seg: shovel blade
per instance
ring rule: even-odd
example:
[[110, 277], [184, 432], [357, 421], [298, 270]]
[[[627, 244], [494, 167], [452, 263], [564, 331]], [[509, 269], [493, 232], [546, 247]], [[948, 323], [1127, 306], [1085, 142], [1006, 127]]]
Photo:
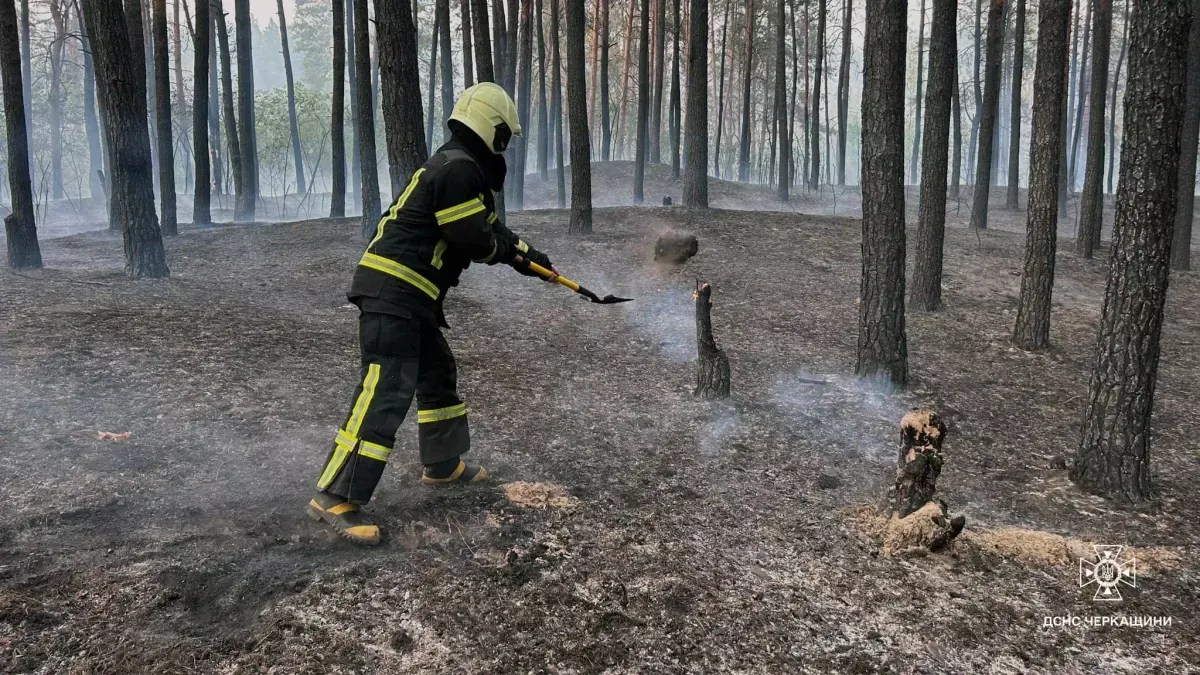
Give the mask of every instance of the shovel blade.
[[619, 303], [632, 301], [632, 299], [626, 298], [622, 298], [616, 297], [612, 295], [608, 295], [594, 302], [601, 304], [615, 304]]

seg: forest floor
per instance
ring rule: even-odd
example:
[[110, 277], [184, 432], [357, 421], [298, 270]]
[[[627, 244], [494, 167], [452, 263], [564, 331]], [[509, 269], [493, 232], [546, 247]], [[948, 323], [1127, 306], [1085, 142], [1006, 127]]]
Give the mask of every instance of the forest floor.
[[[470, 269], [446, 304], [463, 396], [472, 410], [474, 456], [497, 475], [490, 486], [439, 490], [420, 486], [412, 419], [404, 427], [371, 511], [387, 532], [381, 548], [354, 549], [302, 513], [357, 377], [356, 313], [343, 296], [360, 249], [357, 221], [321, 221], [185, 232], [166, 242], [172, 277], [151, 282], [125, 279], [120, 236], [97, 231], [44, 242], [45, 271], [0, 274], [0, 448], [0, 490], [10, 514], [0, 521], [0, 671], [19, 673], [557, 673], [1030, 672], [1180, 673], [1200, 671], [1195, 608], [1200, 600], [1199, 513], [1200, 281], [1192, 274], [1173, 275], [1167, 307], [1154, 421], [1153, 468], [1159, 499], [1148, 508], [1126, 509], [1074, 489], [1064, 469], [1077, 443], [1107, 265], [1065, 251], [1058, 256], [1051, 352], [1031, 355], [1009, 345], [1022, 263], [1022, 234], [948, 228], [944, 312], [908, 314], [911, 389], [892, 396], [853, 379], [860, 256], [857, 220], [781, 213], [615, 207], [596, 210], [594, 235], [568, 236], [563, 211], [514, 212], [509, 225], [551, 256], [561, 271], [599, 292], [635, 298], [635, 302], [600, 307], [502, 268]], [[950, 425], [939, 493], [968, 528], [945, 555], [885, 557], [858, 507], [878, 501], [894, 474], [900, 417], [914, 406], [932, 406]], [[714, 284], [714, 334], [732, 362], [733, 398], [716, 404], [693, 399], [695, 339], [691, 292], [697, 278]], [[1139, 577], [1120, 602], [1093, 602], [1093, 588], [1079, 588], [1078, 551], [1084, 542], [1137, 546]], [[681, 268], [660, 268], [651, 260], [654, 237], [669, 226], [697, 233], [701, 252]], [[1171, 617], [1171, 626], [1043, 626], [1048, 617]], [[520, 505], [541, 490], [553, 497], [539, 509]], [[99, 439], [98, 432], [130, 433], [125, 440]]]

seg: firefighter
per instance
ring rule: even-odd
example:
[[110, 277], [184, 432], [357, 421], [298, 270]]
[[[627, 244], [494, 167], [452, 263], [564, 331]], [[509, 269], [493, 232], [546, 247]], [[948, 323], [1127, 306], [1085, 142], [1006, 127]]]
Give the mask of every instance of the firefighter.
[[461, 458], [470, 448], [466, 406], [457, 394], [455, 360], [440, 328], [447, 327], [442, 307], [445, 296], [471, 262], [490, 265], [508, 264], [527, 276], [538, 276], [528, 264], [536, 263], [558, 275], [547, 256], [520, 239], [499, 220], [495, 210], [495, 194], [502, 189], [506, 173], [504, 153], [512, 137], [522, 135], [515, 104], [500, 86], [486, 81], [469, 88], [459, 97], [448, 122], [452, 137], [413, 176], [382, 217], [356, 269], [348, 298], [359, 307], [360, 377], [346, 421], [338, 431], [317, 483], [318, 492], [307, 505], [308, 516], [329, 523], [340, 535], [357, 544], [371, 545], [380, 542], [380, 528], [366, 517], [360, 507], [370, 501], [392, 451], [396, 433], [416, 396], [422, 483], [437, 485], [472, 483], [487, 479], [488, 470]]

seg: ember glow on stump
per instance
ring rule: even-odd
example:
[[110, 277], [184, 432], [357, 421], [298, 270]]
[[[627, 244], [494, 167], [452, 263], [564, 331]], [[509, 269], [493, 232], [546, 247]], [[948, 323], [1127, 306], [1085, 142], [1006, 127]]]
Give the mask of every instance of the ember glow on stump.
[[695, 301], [698, 357], [697, 366], [697, 386], [693, 394], [707, 399], [728, 398], [730, 394], [730, 367], [729, 362], [723, 351], [716, 344], [711, 325], [711, 285], [698, 281], [696, 290], [693, 295]]

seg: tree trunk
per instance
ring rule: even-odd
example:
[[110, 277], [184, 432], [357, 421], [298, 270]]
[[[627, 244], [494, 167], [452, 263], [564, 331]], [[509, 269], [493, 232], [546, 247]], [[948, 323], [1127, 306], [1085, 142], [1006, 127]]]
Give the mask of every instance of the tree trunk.
[[[536, 0], [535, 7], [536, 27], [538, 43], [538, 68], [539, 72], [537, 102], [538, 115], [537, 144], [538, 149], [537, 166], [540, 177], [545, 182], [548, 178], [549, 153], [547, 81], [546, 76], [547, 66], [545, 44], [545, 36], [543, 22], [543, 0]], [[606, 99], [607, 90], [602, 94]], [[607, 8], [607, 0], [605, 6]]]
[[974, 40], [974, 64], [973, 79], [974, 101], [974, 113], [972, 119], [972, 126], [967, 159], [968, 171], [972, 172], [967, 181], [970, 185], [978, 181], [974, 174], [976, 154], [978, 143], [980, 122], [981, 118], [980, 113], [983, 107], [981, 83], [981, 20], [984, 5], [991, 0], [974, 0], [975, 4]]
[[[364, 238], [370, 239], [381, 216], [381, 204], [377, 164], [377, 149], [375, 135], [375, 126], [371, 87], [372, 72], [370, 42], [370, 25], [368, 19], [368, 0], [354, 0], [355, 14], [360, 19], [356, 22], [354, 34], [356, 44], [358, 119], [360, 149], [361, 201], [361, 230]], [[431, 91], [434, 79], [430, 78]]]
[[1091, 18], [1091, 11], [1094, 0], [1089, 0], [1086, 4], [1081, 61], [1078, 73], [1078, 99], [1074, 108], [1075, 118], [1072, 134], [1068, 174], [1068, 191], [1073, 194], [1076, 190], [1077, 170], [1077, 162], [1080, 139], [1082, 132], [1085, 108], [1089, 91], [1088, 65], [1091, 53], [1089, 49], [1092, 23]]
[[1004, 7], [1001, 31], [1001, 71], [999, 93], [997, 104], [997, 121], [993, 128], [993, 144], [992, 167], [990, 173], [990, 187], [998, 187], [1001, 168], [1004, 164], [1005, 150], [1002, 143], [1002, 130], [1007, 123], [1005, 106], [1000, 105], [999, 100], [1005, 95], [1005, 82], [1011, 82], [1010, 62], [1007, 47], [1007, 37], [1010, 33], [1010, 24], [1012, 5], [1015, 0], [1008, 0]]
[[918, 169], [921, 153], [922, 115], [922, 102], [924, 63], [924, 45], [926, 6], [926, 0], [921, 0], [919, 16], [919, 25], [917, 47], [917, 70], [916, 95], [914, 101], [915, 110], [914, 125], [915, 124], [913, 145], [910, 166], [910, 183], [915, 185], [918, 180]]
[[685, 155], [682, 192], [684, 207], [708, 209], [708, 179], [707, 175], [708, 159], [708, 97], [707, 84], [708, 0], [690, 0], [687, 103], [685, 115]]
[[62, 107], [63, 103], [62, 82], [63, 50], [67, 39], [66, 22], [70, 7], [62, 5], [60, 0], [50, 0], [49, 5], [55, 30], [55, 37], [49, 48], [50, 62], [50, 81], [48, 102], [49, 106], [51, 170], [51, 193], [53, 198], [60, 200], [64, 197], [62, 162]]
[[493, 64], [491, 45], [488, 30], [488, 9], [487, 0], [471, 0], [471, 11], [474, 18], [472, 26], [474, 42], [474, 49], [477, 79], [480, 82], [495, 82], [495, 64]]
[[507, 90], [507, 64], [506, 60], [507, 50], [506, 22], [504, 0], [493, 0], [491, 9], [492, 15], [492, 34], [493, 60], [496, 79], [495, 81]]
[[630, 87], [630, 80], [629, 76], [633, 41], [632, 36], [634, 11], [635, 5], [633, 0], [629, 0], [628, 5], [622, 75], [621, 102], [618, 109], [616, 127], [617, 147], [616, 152], [618, 157], [624, 157], [625, 136], [623, 127], [628, 125], [628, 103]]
[[692, 395], [711, 400], [729, 398], [731, 385], [731, 372], [729, 360], [716, 343], [712, 330], [711, 315], [711, 286], [704, 282], [697, 282], [696, 290], [693, 295], [695, 303], [697, 344], [697, 385]]
[[862, 275], [859, 306], [858, 356], [855, 373], [861, 377], [879, 380], [901, 390], [907, 387], [908, 375], [904, 306], [905, 262], [904, 145], [904, 98], [907, 12], [905, 3], [891, 0], [867, 0], [866, 11], [862, 121], [863, 173], [862, 184]]
[[655, 0], [655, 43], [653, 95], [649, 120], [649, 161], [656, 164], [662, 163], [661, 138], [662, 107], [664, 86], [665, 38], [665, 32], [666, 0]]
[[1067, 48], [1071, 0], [1041, 0], [1038, 11], [1037, 47], [1028, 198], [1028, 219], [1023, 277], [1013, 337], [1014, 345], [1027, 350], [1042, 350], [1049, 346], [1050, 314], [1055, 265], [1058, 211], [1058, 191], [1065, 122], [1062, 112], [1066, 103], [1068, 52]]
[[14, 2], [0, 2], [0, 78], [2, 78], [8, 177], [12, 211], [4, 220], [7, 249], [7, 265], [13, 269], [36, 269], [43, 265], [36, 233], [35, 210], [32, 189], [24, 100], [25, 90], [22, 72], [23, 56], [19, 48], [17, 15]]
[[[154, 72], [156, 82], [155, 91], [155, 109], [157, 117], [157, 137], [159, 160], [160, 221], [162, 235], [173, 236], [178, 233], [173, 152], [170, 73], [170, 54], [168, 40], [166, 9], [166, 0], [153, 0], [152, 28]], [[200, 88], [207, 87], [206, 81]]]
[[242, 157], [242, 188], [239, 192], [235, 212], [235, 222], [253, 222], [255, 218], [257, 197], [257, 153], [254, 129], [254, 100], [253, 63], [251, 47], [252, 27], [249, 9], [249, 0], [235, 0], [235, 29], [237, 56], [238, 86], [237, 91], [239, 144]]
[[777, 5], [776, 28], [777, 37], [776, 44], [775, 93], [775, 112], [777, 132], [779, 137], [779, 149], [778, 194], [780, 201], [785, 203], [789, 202], [790, 172], [790, 157], [791, 141], [787, 120], [786, 51], [787, 18], [786, 7], [786, 0], [778, 0]]
[[1014, 210], [1019, 209], [1020, 148], [1022, 113], [1022, 102], [1025, 30], [1025, 8], [1026, 0], [1016, 0], [1016, 14], [1014, 32], [1013, 78], [1011, 96], [1010, 127], [1006, 208]]
[[[533, 0], [522, 0], [519, 35], [518, 74], [517, 99], [519, 119], [524, 136], [512, 139], [517, 142], [512, 154], [515, 154], [517, 172], [515, 178], [513, 192], [515, 209], [524, 209], [524, 201], [525, 177], [527, 170], [529, 140], [532, 136], [530, 123], [532, 79], [532, 20]], [[584, 128], [586, 133], [586, 104], [584, 109], [585, 121]], [[570, 87], [570, 73], [568, 73], [568, 87]], [[590, 164], [590, 157], [583, 162]], [[573, 187], [575, 183], [573, 166]], [[590, 218], [590, 197], [588, 214]], [[574, 158], [574, 146], [571, 154]], [[571, 137], [574, 141], [574, 130]]]
[[[714, 175], [719, 179], [721, 175], [721, 145], [725, 116], [725, 80], [726, 63], [728, 54], [726, 44], [732, 1], [726, 0], [725, 5], [724, 19], [722, 23], [721, 54], [721, 60], [718, 90], [718, 109], [715, 138], [714, 157]], [[689, 78], [688, 106], [691, 105], [690, 87], [692, 83]], [[707, 109], [707, 100], [703, 104]]]
[[794, 185], [797, 173], [805, 173], [804, 168], [800, 167], [798, 172], [793, 146], [796, 138], [795, 131], [799, 66], [798, 49], [799, 42], [797, 38], [795, 0], [789, 0], [791, 12], [790, 19], [790, 27], [792, 39], [791, 61], [792, 71], [790, 98], [790, 107], [788, 123], [788, 133], [791, 145], [789, 147], [789, 179]]
[[1174, 219], [1174, 239], [1171, 256], [1171, 265], [1174, 270], [1190, 270], [1190, 259], [1195, 191], [1198, 137], [1200, 133], [1200, 0], [1192, 0], [1191, 4], [1193, 16], [1189, 37], [1185, 108], [1181, 134], [1178, 191], [1178, 202]]
[[[215, 21], [216, 15], [210, 2], [205, 4], [209, 4], [208, 43], [208, 66], [209, 90], [207, 95], [208, 101], [208, 121], [211, 179], [217, 195], [224, 194], [224, 176], [220, 126], [221, 112], [219, 77], [219, 62], [217, 57]], [[211, 215], [208, 222], [211, 222]]]
[[673, 37], [672, 82], [670, 91], [669, 114], [670, 119], [669, 130], [671, 147], [672, 167], [672, 177], [678, 179], [681, 175], [681, 138], [680, 133], [682, 121], [680, 76], [681, 77], [680, 54], [680, 0], [673, 0], [673, 11], [672, 15]]
[[[104, 170], [104, 159], [101, 145], [99, 124], [96, 116], [95, 83], [95, 74], [90, 43], [88, 39], [82, 14], [77, 12], [83, 62], [83, 93], [84, 107], [83, 114], [85, 123], [89, 153], [89, 182], [91, 199], [94, 201], [104, 196], [105, 190], [99, 174]], [[14, 37], [13, 44], [17, 44]]]
[[650, 9], [649, 0], [640, 0], [640, 27], [638, 69], [638, 98], [633, 197], [634, 204], [642, 204], [644, 200], [645, 165], [647, 160], [648, 140], [648, 119], [650, 100], [649, 55], [649, 33]]
[[517, 84], [518, 52], [519, 24], [520, 14], [518, 3], [525, 0], [508, 0], [507, 6], [508, 10], [507, 29], [505, 34], [506, 42], [506, 89], [510, 92], [515, 92]]
[[[187, 85], [183, 73], [183, 56], [180, 15], [181, 4], [183, 5], [185, 25], [194, 50], [196, 39], [195, 31], [191, 21], [191, 17], [185, 1], [175, 0], [172, 33], [176, 79], [177, 105], [174, 109], [174, 113], [182, 119], [189, 114], [187, 107]], [[179, 135], [183, 151], [184, 183], [184, 194], [188, 192], [192, 184], [193, 150], [190, 136], [186, 132]], [[169, 68], [169, 61], [163, 66]], [[164, 233], [167, 226], [163, 223]], [[192, 113], [193, 121], [196, 116]], [[167, 81], [169, 88], [169, 77]]]
[[32, 128], [33, 124], [32, 107], [32, 68], [30, 4], [29, 0], [21, 0], [21, 57], [24, 114], [26, 122], [25, 127], [27, 139], [27, 151], [32, 154]]
[[[566, 193], [565, 180], [562, 102], [560, 31], [560, 15], [559, 0], [551, 0], [551, 44], [553, 56], [552, 61], [553, 72], [552, 77], [552, 123], [555, 127], [557, 182], [557, 208], [566, 208]], [[590, 202], [590, 186], [589, 188], [589, 204]]]
[[570, 127], [570, 147], [572, 182], [571, 209], [568, 232], [584, 234], [592, 232], [592, 211], [590, 157], [590, 136], [587, 120], [584, 46], [585, 42], [584, 27], [585, 20], [583, 2], [569, 0], [566, 4], [567, 54], [567, 95], [568, 107], [567, 114]]
[[1122, 154], [1112, 251], [1080, 446], [1070, 474], [1073, 481], [1087, 491], [1121, 501], [1141, 502], [1152, 498], [1150, 455], [1151, 427], [1164, 303], [1167, 289], [1172, 232], [1177, 205], [1181, 130], [1184, 113], [1191, 4], [1176, 0], [1144, 0], [1135, 5], [1132, 18], [1129, 81], [1125, 102], [1125, 140]]
[[468, 88], [474, 85], [474, 71], [472, 39], [472, 30], [470, 0], [458, 0], [460, 8], [463, 70], [464, 82], [464, 88]]
[[751, 104], [751, 86], [753, 70], [753, 44], [754, 6], [755, 0], [747, 0], [745, 19], [745, 41], [743, 63], [744, 75], [743, 80], [741, 129], [738, 160], [739, 164], [738, 177], [739, 182], [747, 182], [750, 178], [750, 164]]
[[956, 0], [933, 0], [930, 30], [928, 88], [924, 109], [926, 130], [924, 139], [918, 230], [912, 284], [909, 302], [921, 310], [934, 311], [941, 307], [941, 279], [942, 275], [951, 107], [951, 101], [957, 76]]
[[951, 168], [950, 173], [950, 188], [949, 195], [951, 199], [958, 200], [960, 196], [961, 186], [962, 150], [962, 134], [960, 92], [961, 88], [959, 79], [956, 75], [953, 82], [952, 97], [952, 123], [953, 127], [952, 134], [954, 142]]
[[[596, 116], [598, 109], [596, 105], [597, 82], [599, 69], [599, 43], [600, 0], [593, 0], [592, 29], [589, 31], [591, 35], [591, 50], [590, 57], [591, 61], [590, 80], [588, 84], [588, 95], [587, 108], [589, 115], [589, 130], [593, 135], [598, 127]], [[589, 141], [591, 147], [595, 148], [599, 146], [599, 140], [593, 136]]]
[[428, 156], [428, 148], [425, 143], [417, 54], [417, 32], [404, 0], [376, 0], [377, 35], [389, 35], [389, 39], [379, 41], [379, 54], [381, 77], [381, 101], [392, 195], [399, 194], [414, 172], [424, 163]]
[[194, 60], [194, 85], [192, 129], [195, 165], [195, 190], [193, 202], [193, 224], [199, 226], [211, 225], [212, 163], [210, 153], [211, 120], [209, 99], [212, 81], [210, 66], [212, 22], [208, 0], [200, 0], [196, 5], [196, 23], [193, 40]]
[[610, 117], [610, 10], [611, 0], [602, 0], [601, 32], [600, 45], [600, 73], [601, 123], [601, 159], [606, 162], [612, 159], [611, 151], [612, 129]]
[[[226, 134], [234, 183], [235, 197], [235, 219], [244, 198], [243, 193], [246, 186], [246, 167], [242, 151], [238, 125], [235, 114], [235, 109], [231, 53], [227, 25], [222, 5], [222, 0], [213, 0], [216, 15], [221, 58], [222, 95]], [[335, 11], [338, 6], [341, 0], [335, 0]], [[335, 95], [338, 81], [335, 79]], [[337, 62], [335, 49], [335, 67]]]
[[813, 84], [812, 107], [812, 130], [810, 135], [812, 146], [810, 152], [810, 169], [809, 184], [811, 189], [818, 189], [820, 184], [820, 140], [819, 135], [820, 127], [819, 116], [822, 80], [822, 71], [824, 64], [825, 42], [825, 32], [827, 9], [826, 0], [819, 0], [818, 5], [816, 59]]
[[991, 4], [988, 16], [987, 47], [987, 57], [982, 110], [978, 111], [979, 125], [979, 151], [974, 184], [974, 194], [972, 206], [972, 227], [986, 230], [987, 224], [995, 134], [996, 119], [999, 103], [1000, 71], [1003, 41], [1003, 16], [1005, 0], [988, 0]]
[[[451, 134], [447, 121], [453, 109], [455, 100], [454, 77], [454, 71], [452, 55], [452, 33], [450, 24], [451, 18], [449, 0], [438, 0], [436, 7], [440, 25], [441, 72], [442, 127], [446, 143], [450, 140]], [[376, 50], [378, 54], [379, 45], [384, 41], [378, 39], [378, 25]], [[432, 150], [431, 143], [428, 149]], [[378, 7], [375, 14], [378, 15]]]
[[434, 147], [433, 131], [435, 126], [436, 112], [435, 106], [436, 102], [436, 77], [438, 61], [438, 50], [440, 38], [440, 14], [435, 13], [435, 18], [431, 33], [428, 79], [429, 86], [426, 93], [427, 99], [427, 116], [425, 116], [425, 143], [428, 148]]
[[[131, 49], [128, 55], [130, 62], [130, 72], [140, 79], [141, 84], [138, 88], [142, 96], [142, 106], [149, 112], [154, 104], [153, 91], [153, 82], [149, 75], [148, 66], [151, 59], [150, 48], [141, 0], [124, 0], [124, 8], [127, 30], [127, 36]], [[149, 150], [151, 154], [151, 183], [154, 190], [158, 189], [158, 164], [156, 143], [156, 117], [148, 117], [149, 128]], [[110, 210], [110, 228], [117, 228], [122, 220], [113, 217]]]
[[852, 43], [851, 23], [853, 8], [852, 0], [843, 0], [845, 5], [844, 17], [842, 33], [842, 53], [839, 73], [838, 96], [838, 121], [839, 119], [837, 185], [842, 186], [846, 185], [846, 152], [848, 132], [849, 96]]
[[155, 211], [146, 101], [145, 79], [135, 65], [142, 58], [141, 41], [134, 42], [132, 38], [133, 26], [129, 26], [119, 0], [88, 0], [83, 7], [97, 72], [98, 93], [104, 104], [112, 147], [111, 203], [110, 215], [120, 226], [123, 236], [127, 275], [132, 278], [156, 278], [169, 276], [158, 220]]
[[945, 425], [936, 414], [928, 410], [915, 410], [905, 415], [901, 422], [901, 446], [897, 455], [898, 466], [894, 483], [888, 495], [884, 511], [887, 515], [902, 518], [919, 510], [932, 500], [936, 492], [936, 482], [940, 474], [944, 461], [941, 449], [947, 430]]
[[350, 149], [350, 179], [349, 194], [352, 203], [361, 206], [362, 188], [361, 158], [362, 140], [361, 120], [359, 108], [358, 85], [358, 62], [356, 38], [357, 28], [355, 19], [356, 11], [356, 0], [345, 0], [346, 47], [346, 64], [348, 76], [348, 91], [352, 133]]
[[1103, 184], [1105, 129], [1105, 115], [1110, 53], [1112, 18], [1112, 0], [1094, 0], [1093, 23], [1094, 38], [1092, 63], [1086, 163], [1080, 220], [1077, 227], [1076, 253], [1085, 258], [1091, 258], [1095, 248], [1100, 244], [1103, 209]]
[[1122, 68], [1128, 51], [1128, 28], [1130, 21], [1130, 8], [1133, 0], [1125, 0], [1122, 46], [1118, 59], [1115, 73], [1113, 78], [1110, 99], [1110, 109], [1108, 115], [1108, 149], [1107, 194], [1115, 194], [1114, 175], [1116, 163], [1115, 123], [1118, 105], [1118, 87], [1120, 80]]
[[[346, 55], [345, 42], [344, 0], [332, 0], [333, 60], [331, 107], [331, 143], [332, 177], [330, 218], [341, 218], [345, 216], [346, 174], [344, 114], [345, 106], [345, 59]], [[384, 77], [382, 94], [385, 110], [387, 105], [390, 80]], [[381, 69], [387, 68], [384, 63], [385, 57], [381, 53]], [[419, 110], [419, 86], [416, 95]], [[389, 160], [391, 157], [391, 146], [389, 142]], [[385, 123], [389, 119], [385, 113]]]
[[[296, 106], [293, 72], [288, 40], [283, 0], [277, 0], [277, 8], [279, 19], [279, 26], [288, 100], [289, 123], [297, 190], [300, 195], [306, 192], [306, 185], [305, 174]], [[199, 4], [203, 4], [205, 0], [199, 0]]]

